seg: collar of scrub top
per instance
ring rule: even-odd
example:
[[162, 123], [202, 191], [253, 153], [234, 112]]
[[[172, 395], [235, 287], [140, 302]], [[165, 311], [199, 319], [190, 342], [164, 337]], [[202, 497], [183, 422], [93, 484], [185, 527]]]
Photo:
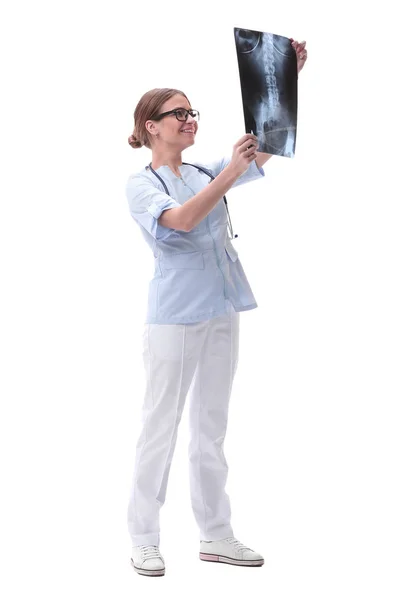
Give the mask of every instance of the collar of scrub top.
[[[228, 221], [229, 235], [230, 239], [238, 238], [238, 234], [233, 234], [233, 230], [226, 197], [225, 194], [223, 197], [227, 213]], [[158, 175], [152, 167], [150, 162], [146, 167], [146, 169], [150, 169], [155, 176], [160, 180], [164, 188], [167, 195], [170, 195], [167, 187], [165, 183], [162, 178]], [[213, 180], [216, 178], [211, 174], [209, 170], [205, 169], [202, 167], [189, 163], [184, 162], [181, 164], [191, 166], [198, 169], [207, 175]]]

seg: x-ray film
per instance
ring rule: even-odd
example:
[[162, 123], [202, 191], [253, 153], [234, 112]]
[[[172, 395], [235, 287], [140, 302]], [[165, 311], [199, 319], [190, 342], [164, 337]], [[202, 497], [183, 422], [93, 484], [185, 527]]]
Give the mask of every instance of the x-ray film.
[[296, 52], [292, 46], [289, 38], [273, 34], [238, 28], [234, 27], [234, 34], [237, 53], [246, 133], [252, 133], [257, 136], [259, 143], [258, 151], [266, 153], [288, 157], [293, 157], [295, 152], [297, 123], [297, 61]]

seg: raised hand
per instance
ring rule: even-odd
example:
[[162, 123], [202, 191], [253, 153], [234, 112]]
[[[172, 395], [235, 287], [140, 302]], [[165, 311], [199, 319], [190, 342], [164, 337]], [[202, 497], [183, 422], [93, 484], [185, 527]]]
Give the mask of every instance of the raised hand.
[[292, 47], [295, 49], [297, 58], [297, 72], [299, 73], [302, 69], [307, 59], [307, 49], [305, 48], [306, 44], [306, 40], [300, 43], [295, 40], [292, 38], [290, 38], [291, 44], [292, 42]]

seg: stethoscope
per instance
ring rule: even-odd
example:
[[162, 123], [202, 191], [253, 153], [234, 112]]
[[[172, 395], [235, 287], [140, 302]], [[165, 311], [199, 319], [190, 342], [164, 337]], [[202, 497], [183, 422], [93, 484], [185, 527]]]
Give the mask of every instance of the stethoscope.
[[[233, 230], [229, 212], [227, 200], [225, 194], [223, 197], [227, 213], [228, 221], [229, 233], [230, 239], [238, 238], [238, 234], [233, 234]], [[182, 164], [191, 166], [201, 171], [207, 175], [213, 180], [216, 178], [207, 170], [199, 166], [188, 163], [183, 162]], [[154, 175], [160, 180], [164, 188], [167, 195], [170, 195], [167, 187], [165, 183], [161, 177], [155, 172], [150, 163], [146, 168], [151, 170]]]

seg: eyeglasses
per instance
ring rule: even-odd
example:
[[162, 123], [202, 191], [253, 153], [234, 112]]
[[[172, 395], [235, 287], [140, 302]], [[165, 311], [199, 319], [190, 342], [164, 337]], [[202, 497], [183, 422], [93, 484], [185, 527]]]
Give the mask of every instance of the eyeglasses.
[[199, 121], [200, 117], [199, 111], [195, 110], [189, 110], [182, 108], [177, 109], [171, 110], [160, 114], [160, 115], [151, 118], [151, 120], [159, 120], [164, 117], [168, 115], [174, 114], [177, 120], [186, 122], [189, 114], [195, 121]]

